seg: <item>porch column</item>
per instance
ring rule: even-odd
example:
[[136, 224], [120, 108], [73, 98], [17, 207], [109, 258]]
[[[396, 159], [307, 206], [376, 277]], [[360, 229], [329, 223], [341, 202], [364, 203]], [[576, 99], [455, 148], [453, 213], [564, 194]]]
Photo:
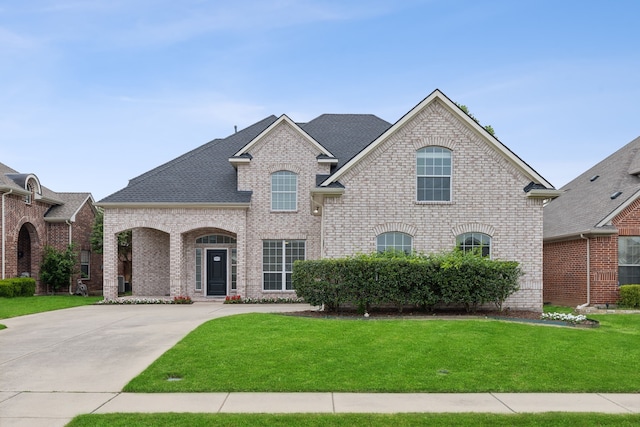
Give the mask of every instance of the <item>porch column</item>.
[[118, 292], [117, 275], [118, 271], [117, 242], [116, 235], [107, 224], [105, 211], [105, 219], [103, 231], [103, 295], [104, 299], [114, 299], [118, 297]]
[[178, 232], [171, 232], [170, 237], [170, 296], [173, 297], [182, 295], [186, 295], [186, 289], [183, 284], [184, 258], [184, 247], [182, 234]]

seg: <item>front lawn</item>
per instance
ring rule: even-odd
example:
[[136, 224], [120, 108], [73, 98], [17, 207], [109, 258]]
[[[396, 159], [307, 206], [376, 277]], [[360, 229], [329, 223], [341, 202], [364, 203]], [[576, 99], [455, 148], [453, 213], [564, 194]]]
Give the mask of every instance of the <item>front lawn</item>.
[[335, 427], [367, 426], [371, 427], [384, 426], [400, 427], [407, 426], [428, 426], [432, 427], [467, 426], [503, 427], [520, 426], [552, 427], [561, 426], [607, 426], [626, 427], [637, 426], [640, 421], [640, 414], [629, 415], [552, 413], [536, 414], [396, 414], [389, 415], [377, 414], [295, 414], [291, 415], [251, 414], [183, 414], [170, 413], [166, 414], [94, 414], [77, 416], [66, 427], [153, 427], [160, 426], [183, 427], [199, 427], [218, 426], [222, 427], [263, 426], [276, 427], [280, 426]]
[[157, 360], [139, 376], [133, 379], [123, 390], [131, 392], [500, 392], [640, 392], [640, 372], [631, 361], [640, 360], [640, 315], [593, 315], [602, 323], [598, 329], [581, 329], [570, 327], [552, 327], [492, 320], [351, 320], [308, 318], [270, 314], [246, 314], [212, 320], [200, 326]]
[[102, 297], [85, 297], [69, 295], [55, 295], [51, 296], [34, 296], [28, 297], [0, 298], [0, 319], [15, 317], [30, 314], [92, 304], [104, 298]]

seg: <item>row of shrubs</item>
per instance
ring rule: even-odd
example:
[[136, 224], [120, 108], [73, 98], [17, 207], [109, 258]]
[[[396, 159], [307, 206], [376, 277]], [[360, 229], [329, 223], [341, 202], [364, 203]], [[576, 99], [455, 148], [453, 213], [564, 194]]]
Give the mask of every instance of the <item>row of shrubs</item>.
[[346, 258], [297, 261], [293, 265], [292, 282], [297, 295], [310, 304], [323, 307], [328, 311], [338, 311], [342, 305], [356, 307], [362, 312], [367, 311], [373, 306], [395, 305], [401, 312], [403, 307], [418, 306], [429, 309], [439, 304], [463, 305], [467, 311], [475, 311], [479, 305], [493, 302], [500, 311], [505, 300], [519, 289], [518, 281], [522, 272], [517, 262], [492, 260], [475, 252], [467, 252], [457, 249], [451, 252], [431, 255], [406, 255], [401, 252], [389, 252], [381, 254], [360, 255]]
[[25, 296], [31, 296], [35, 295], [36, 283], [35, 279], [31, 278], [10, 278], [8, 279], [0, 279], [0, 297], [8, 297], [6, 298]]
[[635, 284], [633, 285], [621, 285], [619, 291], [620, 295], [619, 304], [621, 307], [632, 308], [640, 308], [640, 285]]

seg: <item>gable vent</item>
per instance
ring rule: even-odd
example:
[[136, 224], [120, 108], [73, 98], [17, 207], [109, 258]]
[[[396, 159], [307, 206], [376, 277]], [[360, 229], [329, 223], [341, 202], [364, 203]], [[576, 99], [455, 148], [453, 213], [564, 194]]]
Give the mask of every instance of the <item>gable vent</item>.
[[599, 175], [595, 175], [590, 178], [590, 182], [592, 182], [598, 179], [599, 177]]
[[614, 199], [615, 199], [621, 195], [623, 193], [620, 191], [618, 191], [614, 193], [609, 197], [613, 200]]

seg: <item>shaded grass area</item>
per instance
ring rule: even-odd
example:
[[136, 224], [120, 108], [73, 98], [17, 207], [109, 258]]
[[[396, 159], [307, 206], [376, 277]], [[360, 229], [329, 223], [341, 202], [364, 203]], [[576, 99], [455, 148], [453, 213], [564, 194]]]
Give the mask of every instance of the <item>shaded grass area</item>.
[[391, 426], [395, 427], [412, 426], [484, 426], [488, 427], [527, 426], [549, 427], [564, 426], [635, 426], [640, 423], [640, 414], [627, 415], [555, 413], [533, 414], [396, 414], [389, 415], [377, 414], [296, 414], [288, 415], [250, 414], [169, 414], [122, 414], [80, 415], [70, 422], [66, 427], [144, 427], [169, 426], [176, 427], [235, 426], [303, 426], [314, 427], [337, 426]]
[[0, 319], [4, 319], [14, 317], [30, 314], [92, 304], [103, 299], [103, 297], [85, 297], [70, 295], [54, 295], [52, 296], [36, 296], [28, 297], [0, 298]]
[[[212, 320], [198, 327], [126, 386], [124, 390], [131, 392], [481, 392], [640, 392], [640, 371], [629, 361], [640, 360], [640, 315], [593, 315], [602, 323], [598, 329], [583, 329], [568, 327], [552, 327], [492, 320], [355, 320], [308, 318], [270, 314], [246, 314]], [[167, 381], [178, 377], [181, 381]]]

